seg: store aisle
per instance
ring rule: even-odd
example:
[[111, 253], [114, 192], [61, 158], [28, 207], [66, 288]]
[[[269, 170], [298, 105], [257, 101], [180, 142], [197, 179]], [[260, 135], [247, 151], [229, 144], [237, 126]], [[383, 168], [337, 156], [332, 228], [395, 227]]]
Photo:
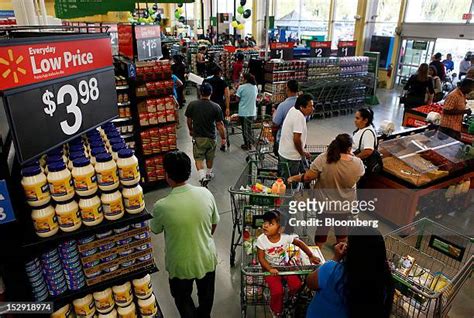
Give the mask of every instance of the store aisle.
[[[241, 135], [230, 136], [231, 146], [230, 151], [224, 153], [218, 150], [215, 165], [216, 178], [209, 185], [210, 191], [214, 194], [221, 216], [221, 220], [214, 235], [219, 258], [219, 263], [217, 268], [215, 301], [213, 309], [213, 317], [219, 317], [236, 318], [241, 316], [240, 305], [240, 269], [238, 265], [240, 261], [239, 250], [237, 251], [236, 268], [231, 268], [229, 262], [229, 255], [232, 225], [232, 219], [230, 209], [230, 196], [228, 192], [229, 187], [238, 179], [245, 165], [246, 153], [239, 148], [242, 143]], [[164, 267], [164, 235], [153, 235], [152, 240], [156, 261], [160, 271], [152, 276], [154, 288], [165, 318], [174, 318], [179, 316], [169, 291], [168, 276]], [[353, 115], [344, 116], [311, 121], [308, 125], [308, 144], [327, 144], [338, 134], [344, 132], [350, 133], [354, 130]], [[380, 90], [378, 96], [382, 104], [374, 107], [376, 126], [384, 120], [392, 120], [399, 131], [404, 109], [398, 106], [398, 91]], [[474, 300], [474, 288], [472, 282], [462, 290], [450, 315], [451, 318], [456, 317], [460, 318], [469, 317], [469, 306]], [[178, 131], [178, 148], [192, 156], [192, 142], [185, 124], [184, 111], [180, 111], [181, 127]], [[156, 200], [167, 195], [170, 190], [166, 188], [146, 193], [146, 203], [150, 212]], [[248, 313], [248, 317], [271, 317], [267, 308], [266, 313], [260, 308], [256, 313], [253, 309]], [[194, 185], [199, 185], [197, 173], [194, 169], [189, 182]], [[385, 224], [380, 224], [381, 233], [386, 233], [393, 229]], [[328, 247], [323, 252], [326, 258], [332, 258], [332, 251]], [[193, 97], [187, 96], [189, 102]], [[469, 223], [473, 221], [465, 220]]]

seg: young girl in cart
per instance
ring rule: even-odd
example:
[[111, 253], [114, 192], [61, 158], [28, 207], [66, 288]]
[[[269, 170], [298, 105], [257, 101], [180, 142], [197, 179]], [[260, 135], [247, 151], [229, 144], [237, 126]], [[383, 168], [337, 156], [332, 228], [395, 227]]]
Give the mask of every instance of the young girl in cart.
[[284, 291], [282, 283], [282, 279], [286, 280], [289, 290], [289, 295], [292, 296], [298, 292], [302, 284], [298, 275], [291, 275], [279, 276], [279, 272], [274, 266], [288, 266], [289, 259], [288, 254], [288, 249], [292, 244], [300, 248], [308, 257], [312, 264], [320, 264], [320, 259], [313, 255], [311, 251], [305, 243], [298, 239], [298, 235], [290, 235], [281, 233], [280, 214], [277, 210], [266, 212], [263, 216], [263, 233], [257, 239], [256, 243], [258, 254], [258, 259], [264, 271], [270, 272], [270, 276], [266, 276], [265, 280], [268, 285], [270, 292], [270, 307], [274, 316], [280, 317], [283, 312], [283, 303]]

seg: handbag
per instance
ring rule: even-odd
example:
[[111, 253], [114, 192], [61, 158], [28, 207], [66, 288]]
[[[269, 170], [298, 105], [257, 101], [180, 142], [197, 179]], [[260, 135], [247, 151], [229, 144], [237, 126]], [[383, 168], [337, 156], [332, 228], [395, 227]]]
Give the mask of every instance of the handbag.
[[374, 149], [371, 155], [363, 160], [363, 161], [365, 168], [365, 175], [375, 174], [379, 174], [383, 169], [383, 164], [382, 157], [379, 151], [378, 150], [378, 145], [377, 138], [375, 134], [372, 130], [368, 129], [366, 129], [362, 134], [359, 142], [359, 146], [357, 152], [358, 153], [362, 152], [361, 151], [362, 142], [364, 134], [368, 131], [370, 131], [374, 136]]

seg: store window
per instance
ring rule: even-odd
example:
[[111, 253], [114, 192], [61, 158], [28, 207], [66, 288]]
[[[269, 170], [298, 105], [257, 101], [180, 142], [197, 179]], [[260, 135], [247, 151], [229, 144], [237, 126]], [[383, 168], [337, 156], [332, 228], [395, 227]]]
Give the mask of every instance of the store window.
[[378, 3], [374, 25], [374, 34], [382, 36], [394, 36], [399, 17], [401, 1], [399, 0], [379, 0]]
[[354, 40], [355, 21], [355, 17], [357, 13], [358, 0], [335, 0], [335, 15], [333, 31], [332, 45], [334, 49], [337, 48], [338, 41], [343, 40]]
[[456, 0], [452, 1], [440, 0], [408, 0], [408, 4], [406, 12], [405, 22], [422, 22], [445, 23], [465, 23], [466, 21], [462, 19], [463, 14], [468, 13], [471, 11], [472, 0]]
[[189, 3], [185, 4], [184, 3], [185, 15], [188, 21], [194, 19], [194, 3], [188, 4]]

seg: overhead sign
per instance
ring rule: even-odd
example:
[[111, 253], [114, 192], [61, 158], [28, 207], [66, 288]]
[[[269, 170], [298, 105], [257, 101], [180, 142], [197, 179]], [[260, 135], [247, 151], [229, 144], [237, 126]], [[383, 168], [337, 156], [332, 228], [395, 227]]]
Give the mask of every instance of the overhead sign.
[[329, 57], [331, 54], [331, 41], [313, 41], [311, 42], [310, 43], [310, 56], [313, 57]]
[[161, 33], [159, 25], [135, 25], [135, 33], [137, 52], [137, 59], [140, 61], [162, 58], [161, 41]]
[[112, 61], [110, 41], [108, 37], [104, 37], [95, 39], [78, 39], [74, 41], [59, 41], [55, 42], [50, 36], [47, 41], [45, 37], [44, 43], [37, 43], [14, 45], [10, 42], [6, 41], [0, 42], [0, 91], [8, 90], [13, 88], [60, 78], [91, 70], [106, 67], [112, 65]]
[[[114, 71], [112, 65], [110, 38], [106, 34], [88, 35], [89, 40], [84, 40], [84, 35], [63, 37], [61, 42], [50, 42], [49, 38], [39, 38], [47, 43], [30, 45], [26, 44], [10, 47], [13, 62], [18, 61], [17, 48], [22, 52], [28, 48], [32, 49], [30, 58], [16, 63], [17, 67], [9, 72], [17, 72], [16, 79], [7, 75], [8, 85], [2, 81], [2, 88], [7, 90], [3, 92], [5, 109], [12, 133], [16, 151], [20, 164], [35, 158], [53, 148], [117, 116], [117, 99], [116, 94], [111, 94], [115, 89]], [[24, 68], [24, 72], [18, 70], [18, 65], [27, 60], [31, 68]], [[38, 41], [37, 37], [32, 41]], [[88, 48], [84, 47], [87, 42]]]
[[15, 217], [13, 208], [10, 199], [9, 193], [7, 187], [6, 181], [4, 180], [0, 180], [0, 224], [3, 224], [15, 221]]
[[425, 41], [413, 41], [412, 49], [417, 50], [426, 50], [427, 48], [428, 43]]
[[270, 44], [270, 48], [271, 50], [270, 54], [272, 59], [278, 59], [289, 60], [293, 59], [293, 53], [294, 43], [292, 42], [275, 42]]
[[130, 59], [131, 60], [133, 60], [134, 56], [133, 41], [133, 26], [130, 24], [119, 24], [117, 30], [118, 28], [118, 36], [119, 54]]
[[340, 57], [355, 56], [356, 47], [357, 45], [357, 41], [339, 41], [338, 44], [337, 56]]
[[82, 0], [78, 1], [74, 0], [55, 0], [55, 9], [56, 17], [62, 19], [77, 18], [84, 17], [101, 14], [105, 14], [110, 11], [123, 11], [127, 12], [133, 10], [135, 6], [135, 1], [127, 0]]

